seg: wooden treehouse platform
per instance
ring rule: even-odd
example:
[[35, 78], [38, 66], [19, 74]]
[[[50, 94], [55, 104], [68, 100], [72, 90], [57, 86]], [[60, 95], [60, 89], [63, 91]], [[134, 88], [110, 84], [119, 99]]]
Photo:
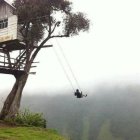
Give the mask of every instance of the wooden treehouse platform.
[[[27, 59], [26, 54], [26, 48], [24, 43], [23, 42], [19, 42], [19, 40], [10, 40], [12, 41], [1, 42], [0, 45], [0, 73], [7, 74], [11, 74], [15, 76], [21, 75], [21, 74], [25, 73], [24, 69], [25, 67], [26, 57]], [[47, 47], [52, 47], [52, 45], [47, 45], [43, 46], [44, 48]], [[12, 55], [15, 51], [17, 54], [12, 56]], [[32, 73], [28, 73], [31, 74], [35, 74], [35, 72], [30, 72]], [[35, 67], [37, 66], [32, 66], [32, 68]], [[36, 49], [36, 46], [35, 47]]]
[[9, 74], [17, 76], [22, 74], [26, 72], [23, 70], [16, 70], [4, 68], [0, 68], [0, 73], [7, 74]]
[[[0, 73], [7, 74], [11, 74], [17, 76], [22, 74], [26, 72], [24, 70], [26, 58], [26, 53], [25, 44], [18, 41], [19, 40], [14, 40], [12, 41], [8, 41], [1, 43], [0, 44]], [[18, 50], [18, 53], [12, 57], [11, 56], [13, 52], [17, 52]]]

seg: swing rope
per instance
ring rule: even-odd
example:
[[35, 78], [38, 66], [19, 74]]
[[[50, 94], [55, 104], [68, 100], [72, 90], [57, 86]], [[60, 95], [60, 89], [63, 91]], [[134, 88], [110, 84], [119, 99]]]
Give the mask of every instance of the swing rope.
[[75, 91], [73, 84], [64, 66], [64, 65], [61, 60], [54, 46], [53, 49], [58, 61], [60, 64], [66, 76], [66, 77], [68, 80], [72, 88], [73, 92]]
[[[56, 38], [56, 42], [59, 49], [68, 67], [75, 81], [75, 83], [76, 83], [79, 90], [82, 91], [78, 81], [76, 77], [70, 64], [61, 46], [57, 39]], [[68, 75], [67, 77], [69, 77]], [[70, 81], [72, 80], [68, 80]], [[61, 61], [61, 63], [62, 63], [62, 62]], [[73, 82], [71, 82], [71, 83], [72, 83]]]

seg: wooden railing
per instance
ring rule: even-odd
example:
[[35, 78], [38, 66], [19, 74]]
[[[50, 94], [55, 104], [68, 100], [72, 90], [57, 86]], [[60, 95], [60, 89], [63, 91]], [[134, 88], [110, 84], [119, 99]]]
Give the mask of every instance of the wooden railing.
[[0, 68], [2, 68], [14, 70], [24, 70], [26, 57], [26, 51], [25, 50], [23, 51], [15, 58], [11, 58], [9, 54], [9, 57], [8, 54], [2, 53], [0, 53]]

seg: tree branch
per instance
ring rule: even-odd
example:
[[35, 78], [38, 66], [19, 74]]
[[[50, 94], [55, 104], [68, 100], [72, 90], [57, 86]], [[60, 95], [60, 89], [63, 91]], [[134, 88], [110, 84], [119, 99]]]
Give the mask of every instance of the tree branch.
[[19, 30], [23, 37], [25, 38], [25, 34], [23, 32], [24, 29], [26, 24], [24, 23], [23, 27], [21, 28], [19, 29], [21, 30]]
[[65, 34], [63, 35], [56, 35], [52, 36], [48, 35], [48, 37], [43, 41], [42, 42], [36, 49], [31, 58], [30, 61], [33, 62], [33, 61], [37, 55], [38, 53], [41, 49], [41, 47], [42, 49], [44, 45], [49, 39], [53, 38], [56, 38], [69, 37], [69, 34]]
[[56, 27], [58, 27], [60, 25], [60, 21], [59, 21], [55, 23], [54, 27], [51, 32], [51, 34], [55, 31]]
[[51, 32], [51, 24], [52, 26], [51, 21], [51, 17], [50, 12], [48, 17], [49, 21], [49, 26], [48, 33], [50, 36]]
[[32, 56], [31, 57], [30, 62], [34, 62], [33, 61], [37, 55], [38, 53], [46, 42], [50, 39], [50, 38], [49, 34], [48, 37], [43, 41], [42, 42], [36, 49]]
[[49, 17], [48, 15], [49, 21], [48, 33], [48, 37], [47, 35], [46, 40], [45, 38], [42, 42], [36, 49], [31, 57], [30, 62], [34, 62], [33, 61], [37, 55], [38, 53], [44, 45], [49, 39], [53, 38], [57, 37], [56, 38], [60, 37], [59, 38], [65, 37], [69, 37], [69, 33], [62, 35], [52, 35], [54, 32], [56, 28], [56, 27], [60, 25], [60, 21], [56, 22], [52, 30], [51, 16], [49, 12]]
[[60, 38], [65, 37], [69, 37], [69, 34], [64, 34], [66, 35], [54, 35], [49, 38]]
[[48, 26], [44, 26], [44, 27], [47, 31], [49, 34], [49, 31], [47, 27]]
[[25, 34], [26, 40], [27, 40], [29, 29], [30, 22], [28, 22], [26, 23]]

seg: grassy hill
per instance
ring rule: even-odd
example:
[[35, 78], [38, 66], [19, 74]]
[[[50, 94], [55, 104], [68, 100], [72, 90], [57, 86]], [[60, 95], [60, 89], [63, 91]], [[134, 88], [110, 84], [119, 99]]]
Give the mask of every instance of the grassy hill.
[[45, 129], [34, 127], [18, 127], [4, 126], [0, 126], [0, 140], [67, 140], [61, 136], [54, 130]]

